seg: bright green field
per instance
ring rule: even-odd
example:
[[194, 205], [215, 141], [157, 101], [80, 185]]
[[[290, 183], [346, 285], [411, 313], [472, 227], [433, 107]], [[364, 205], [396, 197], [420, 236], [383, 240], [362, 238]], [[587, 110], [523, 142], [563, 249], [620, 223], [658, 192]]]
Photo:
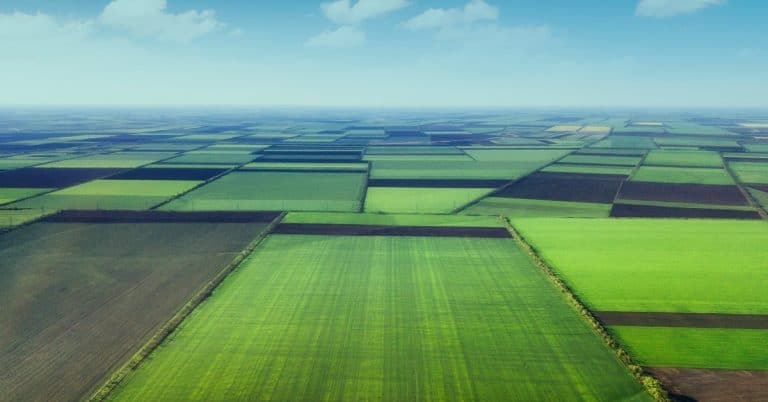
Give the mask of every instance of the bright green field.
[[360, 209], [361, 200], [365, 184], [365, 174], [336, 172], [328, 173], [250, 171], [230, 173], [195, 190], [166, 205], [161, 209], [186, 211], [203, 210], [276, 210], [321, 211], [356, 211]]
[[588, 305], [595, 311], [705, 312], [714, 313], [741, 313], [768, 314], [768, 270], [765, 265], [768, 258], [768, 223], [759, 221], [648, 219], [513, 219], [513, 224]]
[[388, 226], [419, 226], [442, 227], [503, 227], [503, 223], [498, 216], [482, 216], [474, 217], [454, 215], [401, 214], [376, 214], [354, 213], [326, 213], [304, 212], [290, 212], [280, 222], [287, 223], [333, 224], [383, 225]]
[[420, 188], [404, 187], [400, 188], [390, 187], [368, 187], [365, 205], [365, 212], [390, 213], [449, 213], [467, 204], [492, 192], [494, 188]]
[[562, 173], [596, 174], [623, 175], [629, 176], [633, 172], [633, 167], [627, 166], [615, 166], [593, 165], [574, 164], [556, 163], [541, 170], [541, 172]]
[[696, 168], [649, 166], [641, 166], [631, 178], [632, 181], [645, 182], [674, 183], [702, 184], [719, 185], [731, 185], [735, 183], [732, 178], [725, 169], [719, 168]]
[[30, 209], [28, 210], [0, 210], [0, 228], [16, 226], [39, 218], [55, 211], [47, 211], [39, 209]]
[[511, 239], [344, 236], [276, 236], [271, 236], [235, 271], [113, 395], [113, 400], [181, 400], [230, 401], [247, 400], [306, 401], [513, 400], [650, 400], [607, 348]]
[[96, 180], [50, 193], [13, 204], [10, 206], [24, 208], [67, 209], [103, 209], [142, 210], [151, 208], [170, 198], [186, 191], [202, 183], [198, 181], [154, 180]]
[[641, 157], [633, 156], [616, 156], [576, 155], [569, 155], [561, 160], [562, 163], [575, 164], [598, 164], [611, 165], [628, 166], [632, 167], [640, 163]]
[[647, 156], [643, 165], [687, 166], [690, 167], [705, 167], [720, 168], [723, 164], [719, 154], [715, 152], [707, 151], [681, 151], [659, 150], [653, 150]]
[[590, 203], [545, 200], [529, 199], [521, 199], [498, 197], [488, 197], [460, 212], [467, 215], [486, 215], [520, 217], [609, 217], [612, 204]]
[[768, 370], [768, 330], [746, 329], [690, 328], [645, 327], [617, 327], [610, 328], [621, 343], [627, 346], [628, 351], [644, 366], [659, 367], [729, 369], [754, 370]]
[[8, 203], [19, 199], [28, 197], [48, 191], [51, 189], [39, 188], [0, 188], [0, 204]]
[[729, 165], [736, 175], [741, 183], [763, 183], [768, 184], [768, 163], [756, 162], [730, 162]]

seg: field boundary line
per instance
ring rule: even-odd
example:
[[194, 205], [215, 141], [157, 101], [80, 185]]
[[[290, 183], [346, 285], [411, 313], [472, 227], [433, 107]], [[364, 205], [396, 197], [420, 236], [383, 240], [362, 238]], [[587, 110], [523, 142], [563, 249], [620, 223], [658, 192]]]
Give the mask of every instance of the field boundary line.
[[463, 211], [477, 204], [486, 198], [491, 197], [495, 194], [504, 190], [514, 185], [532, 175], [539, 172], [544, 169], [557, 163], [583, 148], [575, 148], [571, 150], [564, 155], [532, 171], [531, 171], [516, 179], [511, 180], [507, 183], [472, 201], [454, 209], [449, 213], [454, 215], [459, 214]]
[[283, 212], [261, 231], [252, 242], [236, 255], [232, 261], [222, 269], [211, 279], [206, 283], [164, 324], [128, 360], [115, 371], [104, 377], [105, 381], [99, 384], [95, 389], [88, 392], [83, 400], [93, 402], [103, 401], [133, 372], [174, 332], [197, 307], [210, 297], [218, 286], [247, 259], [288, 213]]
[[745, 189], [739, 178], [736, 174], [732, 169], [729, 161], [722, 157], [722, 152], [720, 156], [725, 170], [731, 177], [736, 185], [739, 189], [742, 194], [746, 199], [750, 206], [754, 208], [763, 220], [768, 219], [768, 213], [758, 201], [754, 198], [750, 192]]
[[656, 378], [646, 373], [642, 367], [633, 361], [632, 357], [622, 347], [610, 333], [597, 319], [573, 291], [539, 255], [536, 251], [514, 227], [506, 217], [499, 217], [516, 242], [530, 258], [536, 267], [540, 269], [550, 281], [566, 298], [568, 302], [599, 336], [603, 343], [613, 351], [615, 355], [631, 374], [656, 401], [663, 402], [670, 401], [667, 393]]

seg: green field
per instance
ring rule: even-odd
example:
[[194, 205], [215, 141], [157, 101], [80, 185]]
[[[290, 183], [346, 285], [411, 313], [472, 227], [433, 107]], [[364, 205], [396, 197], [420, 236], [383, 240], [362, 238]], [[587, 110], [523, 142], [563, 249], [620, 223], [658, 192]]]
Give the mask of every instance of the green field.
[[50, 168], [133, 168], [152, 163], [164, 159], [172, 157], [175, 153], [165, 152], [121, 152], [123, 153], [100, 154], [92, 155], [45, 164], [41, 167]]
[[733, 179], [724, 168], [696, 168], [656, 166], [641, 166], [631, 178], [632, 181], [645, 182], [701, 184], [712, 185], [730, 185], [734, 184]]
[[323, 171], [356, 172], [367, 172], [368, 168], [368, 163], [314, 163], [292, 162], [258, 162], [256, 163], [250, 163], [239, 168], [239, 170], [271, 170], [294, 171]]
[[487, 400], [557, 400], [563, 397], [588, 400], [646, 400], [650, 399], [586, 324], [511, 239], [344, 236], [270, 236], [162, 346], [114, 392], [112, 400]]
[[0, 228], [5, 228], [20, 225], [32, 221], [53, 212], [39, 209], [22, 209], [18, 210], [0, 210]]
[[449, 213], [486, 195], [493, 191], [493, 188], [425, 188], [403, 187], [369, 187], [366, 195], [365, 212], [388, 213]]
[[50, 190], [52, 189], [38, 188], [0, 188], [0, 204], [4, 204], [12, 202], [19, 199], [33, 196]]
[[289, 212], [281, 222], [288, 223], [331, 224], [383, 225], [388, 226], [417, 226], [440, 227], [504, 227], [503, 223], [498, 216], [482, 216], [474, 217], [455, 215], [402, 214], [378, 214], [356, 213], [324, 213], [302, 212]]
[[623, 148], [646, 149], [653, 149], [658, 147], [651, 138], [643, 137], [636, 137], [625, 135], [611, 135], [592, 146], [598, 148]]
[[768, 192], [752, 188], [746, 188], [749, 192], [757, 201], [763, 208], [768, 208]]
[[167, 160], [163, 163], [172, 164], [208, 164], [234, 166], [247, 163], [257, 158], [258, 157], [247, 151], [221, 151], [217, 152], [207, 151], [192, 151], [175, 158]]
[[488, 215], [520, 217], [608, 217], [611, 209], [611, 204], [591, 203], [561, 201], [530, 199], [521, 199], [497, 197], [487, 197], [460, 212], [467, 215]]
[[562, 173], [593, 174], [622, 175], [630, 176], [634, 168], [630, 166], [617, 166], [595, 165], [571, 164], [559, 163], [555, 163], [541, 170], [541, 172]]
[[768, 257], [768, 248], [762, 247], [768, 240], [768, 223], [759, 221], [648, 219], [513, 219], [513, 224], [586, 303], [592, 310], [609, 311], [693, 312], [748, 314], [768, 314], [768, 292], [763, 292], [761, 284], [768, 284], [768, 270], [764, 269]]
[[585, 155], [569, 155], [561, 160], [560, 163], [577, 164], [611, 165], [628, 166], [632, 167], [636, 165], [641, 161], [641, 157], [633, 156], [613, 156], [605, 155], [607, 156]]
[[768, 184], [768, 161], [766, 162], [730, 162], [729, 165], [736, 175], [740, 182], [745, 183]]
[[167, 180], [96, 180], [25, 200], [11, 205], [13, 207], [25, 208], [64, 209], [99, 209], [140, 210], [149, 209], [172, 197], [189, 190], [201, 183], [197, 181]]
[[196, 211], [205, 210], [288, 210], [311, 211], [358, 211], [361, 207], [361, 200], [365, 183], [365, 174], [340, 172], [323, 173], [255, 171], [240, 171], [225, 175], [161, 207], [165, 210]]
[[678, 166], [691, 167], [704, 167], [719, 168], [723, 166], [722, 161], [718, 153], [709, 151], [681, 151], [659, 150], [653, 150], [647, 156], [644, 162], [644, 165]]
[[628, 346], [628, 350], [643, 365], [655, 367], [699, 368], [735, 369], [742, 370], [768, 370], [768, 330], [748, 329], [643, 327], [611, 327], [611, 331], [616, 335], [619, 341]]

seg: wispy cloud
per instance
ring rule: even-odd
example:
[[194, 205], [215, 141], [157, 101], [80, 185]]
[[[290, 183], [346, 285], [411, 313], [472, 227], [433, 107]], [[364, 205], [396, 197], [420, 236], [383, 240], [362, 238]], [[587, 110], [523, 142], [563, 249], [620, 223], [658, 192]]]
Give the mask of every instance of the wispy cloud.
[[636, 9], [636, 15], [642, 17], [664, 18], [693, 13], [697, 11], [705, 8], [727, 4], [727, 0], [640, 0]]
[[431, 8], [407, 21], [402, 25], [409, 30], [438, 29], [445, 29], [469, 25], [481, 21], [494, 21], [498, 19], [499, 15], [499, 9], [487, 3], [483, 0], [471, 0], [462, 8]]
[[93, 30], [94, 24], [92, 20], [82, 20], [64, 21], [43, 13], [29, 14], [17, 12], [6, 14], [0, 14], [0, 37], [9, 38], [45, 38], [82, 37], [87, 35]]
[[321, 9], [323, 13], [327, 18], [335, 23], [345, 25], [353, 25], [358, 24], [368, 19], [379, 17], [400, 9], [408, 5], [408, 1], [404, 0], [359, 0], [353, 4], [350, 0], [338, 0], [321, 4]]
[[366, 36], [365, 32], [354, 26], [342, 26], [334, 30], [325, 31], [307, 40], [306, 45], [312, 47], [324, 47], [345, 48], [356, 47], [364, 44], [366, 40]]
[[190, 10], [178, 13], [167, 12], [167, 0], [114, 0], [104, 8], [99, 18], [99, 22], [110, 27], [126, 31], [133, 35], [140, 37], [152, 37], [165, 40], [180, 41], [189, 41], [221, 29], [225, 25], [217, 20], [214, 10]]

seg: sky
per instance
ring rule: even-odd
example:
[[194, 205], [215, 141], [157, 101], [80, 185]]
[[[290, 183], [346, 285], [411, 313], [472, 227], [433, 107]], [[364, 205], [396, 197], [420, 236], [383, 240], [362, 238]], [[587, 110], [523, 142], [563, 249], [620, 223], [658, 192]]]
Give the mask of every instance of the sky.
[[768, 107], [768, 1], [759, 0], [282, 0], [0, 0], [0, 105], [209, 105], [422, 108], [443, 107], [722, 107], [727, 108]]

